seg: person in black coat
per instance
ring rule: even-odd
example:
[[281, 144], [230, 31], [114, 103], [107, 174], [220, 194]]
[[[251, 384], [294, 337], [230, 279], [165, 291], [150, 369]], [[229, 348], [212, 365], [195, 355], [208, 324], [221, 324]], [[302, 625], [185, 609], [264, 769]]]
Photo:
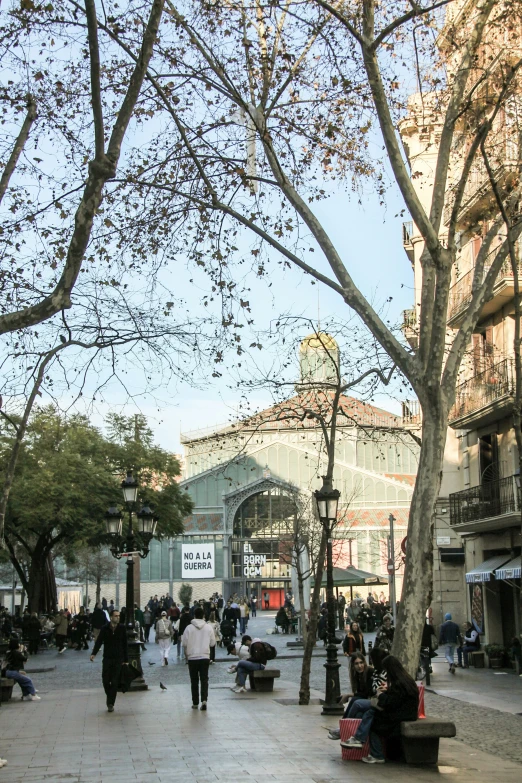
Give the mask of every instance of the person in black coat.
[[128, 655], [127, 634], [125, 626], [120, 624], [120, 611], [114, 610], [111, 614], [110, 623], [102, 627], [94, 646], [90, 659], [92, 663], [103, 644], [104, 649], [102, 671], [102, 680], [107, 699], [107, 707], [109, 712], [113, 712], [120, 679], [122, 665], [128, 665]]
[[24, 647], [20, 647], [19, 643], [17, 639], [10, 639], [5, 661], [5, 667], [2, 671], [2, 675], [19, 683], [22, 693], [22, 700], [26, 699], [36, 701], [41, 699], [36, 693], [32, 680], [23, 672], [27, 657]]
[[384, 758], [381, 737], [389, 737], [400, 736], [400, 725], [402, 721], [416, 721], [418, 716], [419, 691], [416, 683], [395, 656], [388, 655], [383, 662], [387, 675], [387, 684], [385, 688], [379, 689], [376, 697], [371, 699], [372, 707], [365, 712], [355, 735], [340, 744], [345, 748], [362, 748], [368, 736], [370, 740], [370, 754], [361, 760], [367, 763], [384, 763]]
[[24, 636], [28, 643], [28, 653], [35, 656], [38, 652], [40, 641], [40, 634], [41, 628], [37, 613], [33, 611], [24, 625]]

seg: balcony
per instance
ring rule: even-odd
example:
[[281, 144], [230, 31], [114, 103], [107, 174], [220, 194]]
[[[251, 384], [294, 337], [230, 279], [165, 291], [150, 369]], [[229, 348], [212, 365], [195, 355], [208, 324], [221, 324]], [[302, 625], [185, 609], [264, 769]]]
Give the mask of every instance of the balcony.
[[519, 476], [509, 476], [461, 491], [449, 495], [450, 509], [450, 524], [458, 528], [459, 532], [484, 532], [508, 527], [514, 524], [520, 525], [521, 494], [519, 484]]
[[[472, 299], [473, 293], [473, 283], [475, 268], [473, 268], [466, 273], [451, 287], [448, 312], [448, 326], [457, 327], [461, 322]], [[482, 318], [495, 312], [514, 297], [514, 285], [513, 272], [510, 260], [508, 258], [502, 265], [495, 282], [491, 297], [484, 305], [480, 317]], [[491, 266], [491, 261], [484, 265], [483, 272], [477, 285], [482, 283]], [[519, 240], [516, 247], [517, 258], [520, 259], [521, 244]], [[518, 264], [519, 276], [522, 271], [522, 264], [519, 259]]]
[[407, 400], [402, 402], [402, 417], [403, 425], [407, 426], [408, 425], [420, 426], [422, 422], [422, 414], [419, 402], [418, 400]]
[[455, 429], [461, 429], [481, 427], [503, 418], [512, 412], [515, 387], [514, 364], [513, 359], [505, 358], [465, 381], [457, 387], [455, 403], [449, 415], [449, 425]]
[[403, 247], [410, 262], [413, 266], [414, 260], [414, 253], [412, 241], [413, 231], [413, 221], [408, 221], [402, 223], [402, 235]]
[[416, 350], [418, 346], [418, 328], [416, 310], [414, 307], [403, 311], [403, 321], [401, 329], [405, 338], [411, 347]]
[[[482, 159], [477, 159], [469, 174], [457, 219], [458, 226], [471, 225], [483, 216], [493, 206], [497, 212], [495, 198], [491, 186], [488, 172]], [[493, 176], [500, 190], [505, 192], [511, 186], [520, 165], [518, 146], [516, 139], [501, 138], [491, 156], [491, 164], [493, 171]], [[443, 217], [444, 224], [448, 227], [453, 207], [455, 184], [448, 192], [449, 197], [444, 208]]]

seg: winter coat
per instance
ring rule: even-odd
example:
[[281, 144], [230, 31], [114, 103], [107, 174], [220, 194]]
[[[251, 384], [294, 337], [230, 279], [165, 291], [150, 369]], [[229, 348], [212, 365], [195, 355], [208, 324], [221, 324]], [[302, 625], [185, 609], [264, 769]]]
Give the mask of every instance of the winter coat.
[[418, 714], [418, 707], [419, 697], [418, 690], [414, 693], [408, 693], [405, 689], [401, 688], [396, 685], [392, 685], [384, 692], [379, 695], [376, 700], [376, 710], [371, 729], [381, 736], [385, 737], [396, 736], [400, 735], [400, 723], [403, 721], [413, 721], [417, 720]]
[[364, 655], [366, 655], [364, 640], [363, 634], [360, 632], [354, 633], [350, 630], [346, 635], [343, 641], [343, 652], [350, 655], [356, 652], [360, 652]]

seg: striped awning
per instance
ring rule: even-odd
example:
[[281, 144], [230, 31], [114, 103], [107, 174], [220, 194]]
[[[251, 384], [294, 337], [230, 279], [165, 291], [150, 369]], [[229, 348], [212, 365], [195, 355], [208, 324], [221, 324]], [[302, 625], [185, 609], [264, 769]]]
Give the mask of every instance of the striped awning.
[[513, 579], [521, 579], [521, 556], [519, 555], [508, 562], [501, 568], [500, 568], [495, 571], [495, 575], [496, 579], [504, 580]]
[[507, 554], [493, 556], [478, 566], [466, 573], [466, 583], [474, 583], [489, 582], [494, 572], [499, 569], [509, 561], [511, 556], [508, 552]]

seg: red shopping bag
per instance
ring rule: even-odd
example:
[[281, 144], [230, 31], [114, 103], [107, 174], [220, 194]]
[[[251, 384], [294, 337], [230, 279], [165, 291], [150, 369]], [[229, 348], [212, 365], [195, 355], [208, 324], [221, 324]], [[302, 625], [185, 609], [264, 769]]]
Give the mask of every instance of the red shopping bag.
[[418, 718], [426, 718], [425, 709], [425, 688], [424, 684], [418, 684], [419, 695]]
[[[341, 741], [347, 740], [352, 736], [354, 736], [361, 722], [361, 719], [340, 719], [340, 735]], [[342, 760], [360, 760], [365, 756], [369, 756], [369, 740], [368, 738], [362, 748], [342, 748]]]

